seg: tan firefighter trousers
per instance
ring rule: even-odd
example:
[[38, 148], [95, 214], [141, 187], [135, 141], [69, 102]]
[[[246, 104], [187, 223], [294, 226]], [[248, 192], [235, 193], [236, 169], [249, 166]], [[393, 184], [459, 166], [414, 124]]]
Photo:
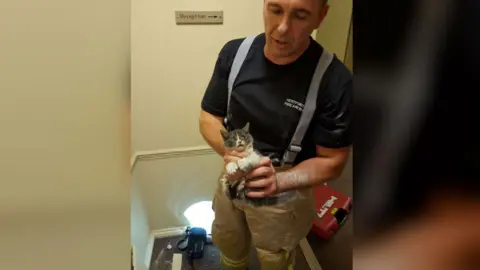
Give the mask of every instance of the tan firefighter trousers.
[[[315, 202], [311, 189], [289, 191], [294, 196], [290, 200], [277, 204], [265, 206], [252, 206], [238, 200], [230, 201], [218, 184], [212, 204], [215, 216], [212, 226], [212, 240], [215, 246], [219, 249], [222, 266], [228, 270], [245, 270], [249, 264], [249, 257], [252, 244], [256, 249], [262, 270], [293, 270], [294, 264], [295, 250], [301, 239], [307, 235], [312, 226], [315, 216]], [[285, 170], [277, 167], [277, 172]]]

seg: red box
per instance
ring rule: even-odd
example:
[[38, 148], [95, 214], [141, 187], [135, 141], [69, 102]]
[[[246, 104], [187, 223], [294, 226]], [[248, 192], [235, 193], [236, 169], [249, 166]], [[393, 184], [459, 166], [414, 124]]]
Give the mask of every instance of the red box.
[[314, 188], [313, 192], [316, 202], [316, 210], [318, 218], [314, 222], [312, 229], [312, 231], [321, 238], [327, 240], [331, 238], [339, 229], [342, 225], [350, 213], [353, 201], [350, 197], [337, 191], [326, 185], [321, 185]]

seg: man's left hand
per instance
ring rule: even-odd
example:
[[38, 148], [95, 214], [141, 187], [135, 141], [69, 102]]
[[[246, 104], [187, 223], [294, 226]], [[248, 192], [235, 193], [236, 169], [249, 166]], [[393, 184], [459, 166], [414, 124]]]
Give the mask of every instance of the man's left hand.
[[276, 194], [279, 192], [277, 182], [276, 172], [272, 164], [272, 162], [268, 157], [264, 157], [252, 172], [247, 175], [247, 179], [250, 179], [246, 185], [249, 188], [255, 189], [255, 191], [251, 191], [247, 193], [247, 197], [257, 198], [268, 197]]

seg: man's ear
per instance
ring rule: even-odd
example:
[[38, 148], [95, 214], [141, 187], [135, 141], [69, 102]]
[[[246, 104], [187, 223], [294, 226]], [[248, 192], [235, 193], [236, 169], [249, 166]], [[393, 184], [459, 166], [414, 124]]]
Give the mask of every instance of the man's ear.
[[320, 15], [317, 27], [316, 26], [317, 30], [320, 26], [320, 25], [324, 20], [328, 13], [329, 7], [329, 5], [327, 4], [325, 4], [322, 9], [320, 13]]
[[222, 137], [224, 140], [228, 138], [228, 132], [226, 130], [222, 129], [221, 128], [220, 132], [222, 136]]
[[245, 132], [249, 132], [249, 122], [247, 122], [245, 126], [242, 128]]

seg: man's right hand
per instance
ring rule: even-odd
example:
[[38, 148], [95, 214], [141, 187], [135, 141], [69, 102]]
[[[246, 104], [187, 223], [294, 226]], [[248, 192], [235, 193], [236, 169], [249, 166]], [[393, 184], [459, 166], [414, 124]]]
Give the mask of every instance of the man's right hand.
[[[235, 151], [231, 151], [225, 150], [224, 161], [224, 166], [226, 166], [231, 162], [235, 162], [242, 158], [246, 157], [248, 155], [245, 153], [243, 153]], [[243, 171], [238, 170], [235, 174], [231, 175], [227, 175], [227, 179], [230, 181], [236, 181], [245, 176], [245, 173], [241, 172]]]

